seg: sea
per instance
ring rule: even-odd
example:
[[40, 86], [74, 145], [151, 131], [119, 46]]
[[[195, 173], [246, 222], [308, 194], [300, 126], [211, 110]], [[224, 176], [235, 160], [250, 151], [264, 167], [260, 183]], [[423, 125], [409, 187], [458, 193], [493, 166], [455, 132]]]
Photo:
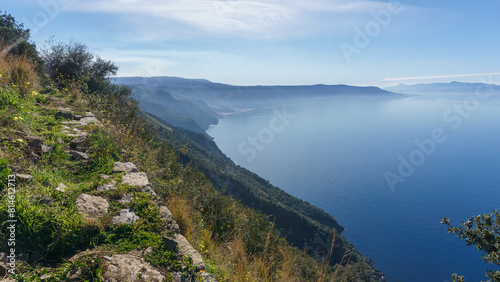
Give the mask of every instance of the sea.
[[445, 225], [440, 223], [443, 217], [451, 219], [452, 225], [457, 225], [471, 217], [500, 208], [500, 98], [468, 97], [404, 96], [399, 98], [347, 97], [340, 96], [307, 103], [285, 104], [263, 109], [254, 109], [226, 116], [207, 131], [221, 150], [236, 163], [256, 173], [292, 195], [316, 205], [330, 214], [346, 229], [343, 234], [362, 254], [372, 260], [374, 266], [385, 274], [388, 281], [450, 281], [453, 273], [464, 275], [467, 281], [488, 280], [484, 274], [487, 269], [495, 269], [494, 265], [484, 263], [481, 257], [482, 253], [473, 246], [468, 246], [453, 234], [447, 232]]

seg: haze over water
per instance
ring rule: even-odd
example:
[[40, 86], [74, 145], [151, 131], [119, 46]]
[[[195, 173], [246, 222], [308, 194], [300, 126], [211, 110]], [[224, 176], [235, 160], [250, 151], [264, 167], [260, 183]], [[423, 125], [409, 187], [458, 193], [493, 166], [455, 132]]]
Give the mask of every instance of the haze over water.
[[[324, 209], [346, 228], [343, 234], [365, 256], [373, 260], [374, 265], [386, 275], [389, 281], [450, 281], [452, 272], [464, 275], [468, 281], [486, 280], [485, 269], [493, 267], [483, 263], [479, 252], [472, 246], [467, 246], [454, 235], [447, 233], [445, 226], [439, 223], [443, 216], [451, 218], [454, 225], [481, 213], [488, 213], [499, 207], [500, 191], [500, 100], [491, 99], [480, 104], [478, 108], [468, 112], [467, 118], [454, 111], [453, 105], [462, 103], [463, 99], [449, 99], [413, 97], [389, 100], [379, 100], [364, 98], [335, 98], [327, 102], [252, 111], [227, 116], [208, 131], [222, 151], [237, 163], [253, 171], [289, 193]], [[441, 141], [426, 152], [415, 144], [432, 140], [435, 130], [441, 132]], [[385, 177], [387, 171], [400, 176], [405, 182], [395, 183], [392, 190]], [[410, 175], [401, 176], [397, 170], [405, 159], [414, 169]], [[281, 121], [277, 112], [288, 114], [288, 123]], [[259, 146], [251, 145], [255, 137]], [[412, 166], [409, 158], [414, 157]]]

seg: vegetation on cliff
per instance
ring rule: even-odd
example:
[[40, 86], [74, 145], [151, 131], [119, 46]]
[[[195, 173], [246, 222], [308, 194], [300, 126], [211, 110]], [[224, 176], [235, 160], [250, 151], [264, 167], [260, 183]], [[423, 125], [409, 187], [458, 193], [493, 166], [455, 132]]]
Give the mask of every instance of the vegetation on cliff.
[[[360, 255], [347, 248], [340, 258], [334, 254], [335, 244], [324, 253], [323, 261], [314, 259], [304, 251], [290, 245], [280, 234], [268, 217], [233, 198], [218, 191], [204, 174], [189, 162], [183, 160], [190, 148], [173, 149], [156, 130], [157, 126], [147, 121], [134, 100], [130, 99], [130, 88], [111, 84], [108, 77], [118, 70], [114, 64], [94, 56], [81, 43], [54, 43], [41, 54], [3, 52], [0, 58], [0, 170], [3, 186], [0, 203], [0, 221], [7, 222], [11, 216], [10, 209], [15, 211], [16, 224], [15, 249], [17, 264], [15, 278], [22, 281], [62, 281], [71, 279], [101, 282], [105, 263], [101, 258], [103, 254], [111, 256], [153, 250], [143, 257], [168, 279], [170, 273], [177, 271], [195, 274], [191, 264], [168, 250], [164, 239], [172, 232], [160, 218], [158, 204], [151, 195], [138, 187], [122, 183], [123, 173], [113, 173], [113, 164], [118, 161], [134, 162], [141, 171], [146, 173], [157, 196], [170, 210], [182, 233], [202, 256], [209, 272], [221, 281], [295, 281], [370, 280], [370, 270], [361, 259], [353, 260]], [[109, 200], [109, 212], [101, 217], [87, 217], [76, 205], [82, 194]], [[29, 32], [19, 25], [8, 15], [0, 15], [3, 30], [13, 30], [17, 36], [8, 40], [16, 44], [28, 38]], [[132, 223], [117, 225], [111, 219], [123, 209], [133, 210], [141, 219]], [[74, 145], [74, 135], [86, 131], [89, 143], [84, 156], [69, 149]], [[91, 111], [100, 122], [84, 124], [78, 128], [66, 128], [71, 116], [76, 119], [86, 116]], [[8, 186], [10, 173], [17, 173], [14, 201], [10, 196]], [[9, 255], [9, 233], [1, 233], [2, 249]], [[112, 180], [116, 182], [116, 190], [97, 189]], [[120, 200], [127, 194], [132, 196], [128, 202]], [[44, 63], [45, 71], [37, 67], [40, 61]], [[331, 267], [329, 262], [334, 259], [338, 263]], [[269, 200], [268, 205], [280, 205]], [[330, 242], [336, 242], [334, 232]]]

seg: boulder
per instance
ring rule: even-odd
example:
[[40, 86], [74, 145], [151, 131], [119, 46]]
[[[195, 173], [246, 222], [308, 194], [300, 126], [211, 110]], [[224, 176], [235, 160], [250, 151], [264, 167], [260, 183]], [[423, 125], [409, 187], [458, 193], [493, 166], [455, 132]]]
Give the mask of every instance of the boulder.
[[27, 136], [26, 139], [29, 147], [37, 151], [40, 149], [43, 142], [43, 140], [41, 137], [37, 136]]
[[83, 117], [76, 123], [78, 127], [79, 126], [85, 126], [89, 124], [97, 123], [101, 123], [94, 117]]
[[32, 153], [31, 151], [29, 155], [35, 164], [39, 162], [42, 158], [41, 156], [33, 152]]
[[86, 194], [80, 194], [76, 200], [76, 206], [80, 211], [88, 216], [93, 217], [101, 217], [108, 213], [109, 203], [105, 198], [94, 196]]
[[174, 221], [173, 221], [167, 225], [166, 229], [168, 230], [176, 233], [179, 234], [181, 233], [180, 228], [176, 222]]
[[138, 170], [134, 163], [130, 162], [115, 162], [113, 172], [135, 172]]
[[160, 207], [160, 211], [159, 213], [160, 219], [164, 220], [168, 222], [170, 222], [174, 219], [173, 218], [172, 214], [166, 206], [162, 206]]
[[149, 185], [150, 184], [148, 180], [147, 174], [143, 172], [129, 172], [123, 176], [122, 179], [122, 183], [127, 184], [133, 186], [138, 186], [145, 187]]
[[132, 196], [128, 193], [126, 193], [117, 201], [124, 204], [127, 203], [131, 202], [133, 200]]
[[89, 158], [88, 154], [81, 152], [75, 151], [71, 151], [71, 153], [73, 157], [73, 159], [77, 161], [82, 160], [89, 160]]
[[17, 181], [22, 182], [27, 182], [32, 180], [33, 178], [34, 177], [28, 174], [15, 174], [15, 177]]
[[75, 138], [71, 140], [70, 145], [70, 147], [76, 150], [83, 152], [87, 149], [88, 145], [88, 140], [86, 136], [84, 135]]
[[62, 192], [66, 192], [68, 188], [65, 184], [61, 183], [59, 183], [59, 184], [56, 188], [57, 191]]
[[102, 269], [102, 277], [104, 281], [115, 282], [121, 282], [126, 281], [131, 282], [142, 281], [161, 282], [165, 277], [151, 265], [141, 258], [127, 254], [116, 254], [111, 257], [111, 260], [105, 260]]
[[53, 147], [49, 145], [41, 145], [41, 151], [43, 154], [47, 154], [51, 152]]
[[176, 234], [172, 237], [163, 237], [164, 242], [167, 250], [172, 251], [177, 248], [178, 250], [178, 254], [182, 256], [187, 256], [191, 258], [193, 262], [193, 267], [197, 270], [205, 270], [206, 268], [201, 256], [190, 244], [184, 236], [180, 234]]
[[116, 182], [114, 181], [111, 182], [107, 184], [105, 184], [101, 186], [97, 187], [97, 191], [105, 191], [112, 190], [116, 189], [115, 184], [116, 186]]
[[140, 217], [136, 215], [133, 209], [123, 209], [121, 210], [120, 210], [118, 215], [112, 218], [112, 223], [116, 225], [127, 224], [131, 224], [136, 221], [140, 219]]
[[192, 275], [188, 273], [177, 272], [173, 272], [172, 275], [172, 282], [188, 282], [197, 281], [195, 277]]
[[68, 108], [59, 108], [57, 113], [54, 115], [57, 117], [61, 117], [65, 119], [72, 120], [73, 118], [73, 112]]

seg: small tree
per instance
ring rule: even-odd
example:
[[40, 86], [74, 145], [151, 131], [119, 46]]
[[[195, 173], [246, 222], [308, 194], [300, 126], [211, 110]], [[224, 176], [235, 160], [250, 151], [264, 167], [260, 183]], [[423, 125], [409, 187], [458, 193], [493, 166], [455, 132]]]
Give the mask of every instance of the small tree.
[[114, 65], [111, 61], [107, 61], [95, 56], [87, 50], [87, 47], [82, 43], [71, 41], [68, 43], [56, 42], [52, 39], [47, 41], [48, 47], [42, 50], [42, 57], [44, 61], [46, 70], [49, 76], [63, 86], [76, 85], [82, 90], [91, 93], [107, 91], [110, 85], [109, 78], [117, 73], [118, 67]]
[[29, 29], [24, 28], [24, 25], [17, 22], [13, 16], [4, 12], [3, 15], [0, 11], [0, 55], [26, 55], [30, 59], [35, 62], [38, 71], [42, 71], [42, 62], [37, 51], [34, 43], [29, 41], [30, 35]]
[[[500, 215], [497, 210], [496, 210], [489, 214], [484, 214], [473, 217], [456, 227], [451, 226], [451, 220], [445, 217], [443, 218], [441, 223], [446, 224], [448, 232], [456, 234], [461, 240], [465, 241], [468, 246], [475, 245], [477, 249], [483, 252], [482, 259], [483, 257], [485, 263], [491, 263], [497, 266], [500, 266]], [[486, 276], [492, 281], [500, 281], [500, 271], [496, 270], [490, 270], [486, 272]], [[453, 273], [453, 281], [464, 281], [464, 277]]]

